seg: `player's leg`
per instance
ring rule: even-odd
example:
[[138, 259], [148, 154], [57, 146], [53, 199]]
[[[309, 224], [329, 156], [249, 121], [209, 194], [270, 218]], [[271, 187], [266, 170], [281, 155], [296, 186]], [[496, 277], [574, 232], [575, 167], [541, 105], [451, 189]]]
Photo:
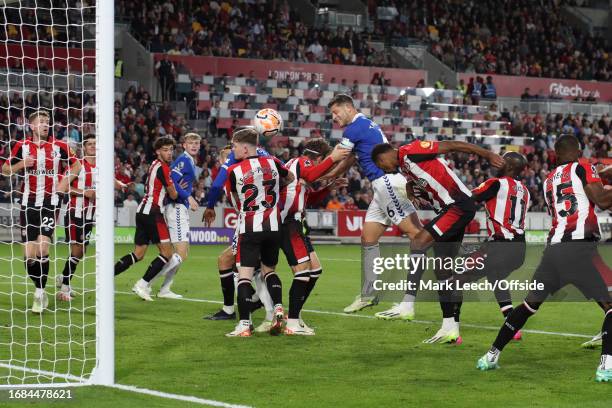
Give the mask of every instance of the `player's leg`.
[[[599, 253], [596, 253], [594, 261], [595, 266], [599, 272], [603, 279], [608, 289], [610, 295], [612, 298], [612, 270], [604, 261]], [[591, 339], [581, 344], [581, 347], [589, 349], [599, 349], [602, 345], [602, 332], [600, 332]], [[603, 307], [601, 303], [599, 307]]]
[[230, 246], [224, 249], [219, 255], [217, 259], [220, 280], [223, 297], [223, 305], [222, 309], [214, 314], [204, 317], [208, 320], [234, 320], [236, 317], [234, 303], [235, 293], [234, 268], [236, 259], [235, 254], [236, 254], [237, 236]]
[[386, 320], [413, 320], [415, 316], [415, 303], [418, 285], [424, 271], [424, 264], [417, 258], [424, 258], [426, 251], [426, 246], [423, 244], [418, 244], [415, 238], [423, 235], [423, 227], [417, 215], [416, 210], [397, 223], [398, 227], [403, 234], [407, 235], [410, 239], [411, 258], [416, 260], [410, 262], [411, 265], [417, 265], [414, 270], [407, 271], [407, 282], [414, 282], [412, 287], [408, 287], [401, 302], [394, 304], [390, 309], [376, 313], [375, 317]]
[[236, 262], [238, 270], [237, 298], [239, 318], [239, 322], [233, 331], [225, 335], [229, 337], [250, 337], [252, 334], [252, 329], [251, 314], [253, 301], [254, 289], [252, 285], [252, 279], [255, 267], [259, 265], [260, 259], [260, 254], [262, 245], [261, 240], [261, 233], [245, 233], [239, 235], [237, 242]]
[[260, 234], [261, 240], [260, 252], [261, 256], [261, 272], [270, 296], [274, 305], [274, 309], [272, 319], [272, 325], [270, 329], [270, 334], [275, 335], [282, 333], [284, 316], [284, 309], [282, 303], [282, 284], [280, 279], [275, 270], [277, 264], [280, 247], [281, 235], [280, 231], [270, 231]]
[[181, 204], [170, 204], [166, 206], [165, 215], [170, 235], [170, 240], [174, 246], [175, 252], [173, 256], [174, 262], [168, 262], [159, 275], [165, 277], [157, 296], [161, 298], [171, 298], [173, 299], [182, 298], [182, 296], [171, 291], [170, 288], [173, 282], [174, 278], [180, 267], [181, 263], [185, 261], [187, 257], [189, 248], [189, 216], [187, 208]]
[[41, 233], [41, 213], [39, 208], [23, 208], [20, 213], [20, 222], [22, 238], [24, 245], [24, 262], [27, 275], [34, 282], [35, 290], [32, 306], [32, 313], [42, 313], [48, 300], [45, 301], [46, 295], [43, 284], [42, 267], [38, 256], [39, 250], [38, 238]]
[[308, 335], [315, 334], [306, 331], [300, 324], [299, 318], [303, 306], [310, 277], [310, 264], [309, 249], [303, 236], [302, 225], [298, 220], [287, 220], [281, 226], [281, 248], [293, 273], [293, 280], [289, 292], [289, 306], [287, 323], [285, 329], [285, 334], [292, 335]]
[[269, 333], [272, 323], [274, 312], [274, 303], [268, 291], [264, 278], [260, 264], [255, 270], [253, 281], [255, 287], [255, 291], [253, 307], [253, 311], [263, 306], [265, 311], [265, 316], [263, 321], [255, 328], [255, 332], [265, 333]]
[[39, 284], [36, 288], [34, 296], [34, 302], [32, 307], [32, 311], [38, 310], [40, 305], [40, 314], [48, 305], [48, 297], [45, 291], [47, 281], [50, 267], [49, 258], [49, 248], [52, 241], [55, 229], [55, 223], [56, 215], [55, 208], [49, 208], [43, 207], [34, 211], [39, 212], [40, 224], [34, 228], [39, 230], [39, 234], [36, 238], [36, 256], [38, 263], [40, 273]]
[[541, 288], [529, 292], [523, 303], [512, 310], [501, 327], [496, 338], [488, 352], [477, 361], [477, 368], [484, 371], [499, 368], [498, 362], [501, 352], [508, 343], [514, 338], [516, 334], [525, 324], [529, 317], [535, 314], [548, 295], [556, 292], [562, 286], [560, 275], [555, 263], [555, 257], [559, 256], [560, 252], [555, 250], [556, 245], [545, 249], [542, 259], [533, 276], [533, 281], [541, 283]]
[[166, 264], [171, 261], [175, 264], [182, 262], [174, 253], [174, 249], [171, 243], [168, 228], [162, 213], [158, 213], [150, 216], [152, 221], [147, 225], [147, 233], [149, 241], [158, 246], [159, 254], [150, 264], [142, 278], [133, 286], [132, 290], [140, 297], [144, 300], [149, 301], [153, 300], [150, 295], [151, 289], [149, 284], [161, 271]]
[[61, 276], [58, 275], [56, 279], [56, 287], [60, 290], [57, 294], [57, 299], [61, 301], [70, 301], [77, 293], [72, 290], [70, 283], [78, 265], [84, 255], [87, 248], [93, 227], [93, 221], [84, 219], [70, 218], [67, 212], [65, 222], [66, 236], [70, 245], [70, 255], [65, 264]]
[[143, 259], [146, 254], [148, 246], [151, 242], [151, 234], [156, 234], [152, 215], [146, 215], [138, 213], [136, 215], [136, 228], [134, 240], [135, 247], [134, 251], [124, 256], [117, 261], [114, 267], [114, 274], [115, 276], [123, 272], [139, 261]]

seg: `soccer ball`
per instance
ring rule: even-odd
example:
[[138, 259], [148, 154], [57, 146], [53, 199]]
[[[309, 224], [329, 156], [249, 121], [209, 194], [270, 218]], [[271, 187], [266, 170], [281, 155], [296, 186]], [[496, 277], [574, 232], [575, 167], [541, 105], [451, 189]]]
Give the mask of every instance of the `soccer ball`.
[[276, 110], [268, 108], [266, 108], [257, 112], [254, 117], [252, 123], [256, 131], [261, 135], [265, 137], [271, 137], [277, 135], [281, 130], [283, 126], [283, 120], [280, 114]]

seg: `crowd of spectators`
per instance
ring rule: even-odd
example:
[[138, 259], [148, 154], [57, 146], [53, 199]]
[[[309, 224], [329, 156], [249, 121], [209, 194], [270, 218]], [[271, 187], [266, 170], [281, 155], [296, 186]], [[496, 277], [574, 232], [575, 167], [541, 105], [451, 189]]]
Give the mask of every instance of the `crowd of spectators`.
[[339, 28], [333, 31], [327, 28], [316, 29], [306, 26], [289, 6], [288, 1], [224, 1], [196, 2], [192, 0], [155, 0], [144, 2], [129, 0], [120, 0], [115, 3], [117, 20], [130, 22], [134, 33], [151, 51], [180, 55], [194, 55], [270, 59], [287, 61], [329, 63], [351, 65], [383, 66], [387, 67], [394, 66], [388, 53], [371, 48], [368, 43], [369, 37], [350, 29]]
[[561, 8], [569, 2], [565, 0], [498, 0], [464, 1], [442, 0], [433, 2], [425, 0], [406, 1], [388, 0], [368, 0], [369, 14], [375, 18], [374, 36], [390, 43], [405, 43], [408, 38], [422, 41], [428, 44], [432, 53], [447, 65], [459, 72], [465, 72], [606, 81], [611, 81], [609, 49], [601, 36], [592, 36], [573, 27], [562, 17]]
[[[135, 207], [144, 194], [144, 184], [149, 164], [153, 161], [152, 140], [162, 135], [172, 135], [177, 142], [176, 153], [181, 153], [182, 136], [190, 130], [185, 118], [174, 111], [169, 103], [153, 104], [146, 89], [133, 87], [115, 101], [115, 176], [128, 185], [128, 190], [116, 192], [115, 202], [117, 206]], [[583, 147], [583, 156], [590, 159], [609, 158], [611, 153], [612, 137], [612, 121], [608, 114], [596, 119], [582, 114], [557, 115], [527, 114], [518, 110], [498, 112], [494, 108], [486, 114], [486, 120], [505, 120], [511, 124], [510, 135], [527, 137], [529, 141], [523, 151], [527, 157], [530, 166], [521, 175], [521, 179], [532, 192], [532, 211], [545, 211], [542, 189], [543, 181], [554, 166], [555, 158], [553, 149], [554, 135], [572, 133], [578, 137]], [[53, 106], [53, 136], [67, 141], [78, 149], [82, 136], [93, 130], [95, 98], [86, 93], [48, 93], [42, 91], [39, 95], [14, 93], [11, 97], [0, 97], [0, 158], [8, 157], [11, 143], [26, 136], [28, 130], [22, 118], [38, 106]], [[356, 166], [347, 173], [348, 186], [332, 191], [327, 198], [312, 207], [331, 210], [350, 209], [366, 209], [373, 195], [370, 182], [362, 175]], [[218, 148], [210, 142], [206, 130], [200, 151], [196, 159], [197, 178], [193, 195], [204, 206], [206, 194], [219, 170]], [[454, 172], [469, 188], [473, 188], [496, 174], [485, 160], [466, 154], [450, 154], [447, 159]], [[299, 156], [303, 150], [303, 141], [296, 145], [291, 137], [285, 146], [269, 145], [269, 151], [284, 161]], [[9, 192], [18, 190], [17, 184], [11, 187], [9, 179], [3, 178], [0, 189], [3, 193], [0, 200], [6, 201], [17, 198]], [[474, 137], [471, 141], [487, 145], [487, 138]], [[228, 206], [227, 200], [223, 197], [218, 206]]]

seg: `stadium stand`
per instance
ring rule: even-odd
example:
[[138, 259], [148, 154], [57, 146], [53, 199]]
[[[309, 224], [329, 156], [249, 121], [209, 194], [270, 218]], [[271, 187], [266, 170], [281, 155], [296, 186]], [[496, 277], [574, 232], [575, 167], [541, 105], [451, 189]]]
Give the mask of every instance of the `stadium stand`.
[[[428, 44], [430, 51], [449, 67], [459, 72], [472, 72], [494, 74], [607, 81], [611, 79], [609, 52], [602, 37], [589, 35], [574, 28], [562, 17], [561, 8], [571, 1], [490, 0], [467, 2], [444, 0], [433, 2], [418, 0], [409, 2], [389, 0], [367, 0], [370, 15], [375, 17], [375, 28], [373, 36], [392, 44], [403, 45], [416, 40]], [[376, 18], [378, 7], [395, 8], [395, 17], [389, 20], [387, 12], [383, 18]]]

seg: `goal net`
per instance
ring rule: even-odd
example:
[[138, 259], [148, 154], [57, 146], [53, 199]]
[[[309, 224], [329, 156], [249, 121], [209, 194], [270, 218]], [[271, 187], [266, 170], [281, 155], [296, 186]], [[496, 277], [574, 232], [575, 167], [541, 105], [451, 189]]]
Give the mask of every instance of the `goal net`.
[[[98, 263], [100, 235], [96, 228], [100, 218], [99, 203], [114, 198], [100, 194], [100, 169], [95, 160], [101, 149], [87, 157], [87, 144], [103, 143], [97, 123], [97, 82], [96, 3], [92, 0], [0, 0], [0, 163], [4, 172], [0, 177], [0, 386], [72, 384], [90, 383], [100, 361], [100, 315], [103, 308], [99, 294], [101, 282]], [[78, 159], [81, 169], [66, 194], [58, 194], [60, 182]], [[34, 123], [44, 121], [42, 111], [49, 115], [49, 129], [47, 135]]]

